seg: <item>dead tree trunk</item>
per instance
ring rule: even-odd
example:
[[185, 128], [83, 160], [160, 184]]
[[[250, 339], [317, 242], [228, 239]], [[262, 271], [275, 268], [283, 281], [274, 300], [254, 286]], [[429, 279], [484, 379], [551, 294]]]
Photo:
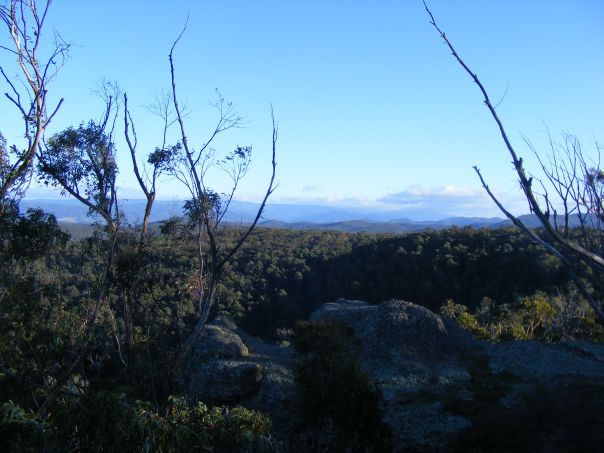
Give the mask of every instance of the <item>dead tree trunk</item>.
[[[460, 56], [443, 30], [438, 26], [432, 13], [424, 0], [425, 8], [430, 18], [430, 23], [437, 31], [458, 63], [479, 88], [486, 106], [498, 127], [501, 137], [511, 157], [514, 168], [520, 184], [531, 211], [538, 219], [543, 229], [542, 233], [531, 230], [517, 217], [507, 210], [491, 191], [483, 178], [478, 167], [474, 167], [483, 187], [496, 205], [513, 223], [535, 241], [543, 246], [552, 254], [558, 258], [594, 311], [600, 323], [604, 323], [604, 308], [602, 303], [589, 287], [585, 280], [592, 278], [598, 279], [604, 270], [604, 255], [582, 245], [573, 239], [567, 234], [568, 230], [559, 228], [556, 219], [557, 215], [546, 189], [543, 195], [543, 207], [539, 202], [533, 187], [533, 178], [527, 176], [523, 161], [514, 148], [484, 86], [476, 74], [471, 70]], [[556, 182], [555, 168], [550, 174], [546, 170], [546, 175], [554, 184], [562, 184], [562, 189], [570, 189], [583, 177], [589, 184], [589, 179], [587, 175], [568, 174], [569, 179], [566, 183], [560, 179]], [[591, 204], [583, 205], [597, 214], [602, 203], [602, 193], [595, 190], [595, 195], [592, 199]], [[583, 266], [590, 268], [595, 272], [591, 277], [586, 275], [582, 271]], [[562, 204], [568, 208], [568, 200], [562, 191]], [[598, 234], [603, 234], [599, 226], [595, 229]], [[581, 206], [581, 200], [575, 199], [576, 203]], [[568, 210], [564, 214], [568, 220]], [[567, 219], [564, 225], [568, 225]]]

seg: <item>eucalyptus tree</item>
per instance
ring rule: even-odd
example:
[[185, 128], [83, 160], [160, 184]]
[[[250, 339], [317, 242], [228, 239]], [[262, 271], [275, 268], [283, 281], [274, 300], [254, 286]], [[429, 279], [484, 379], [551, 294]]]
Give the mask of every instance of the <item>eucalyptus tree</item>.
[[67, 194], [75, 198], [87, 207], [90, 215], [100, 215], [110, 231], [116, 231], [119, 223], [119, 212], [116, 185], [116, 179], [118, 171], [116, 161], [115, 146], [110, 136], [105, 133], [105, 125], [91, 121], [86, 124], [81, 124], [77, 128], [71, 127], [53, 136], [47, 141], [44, 152], [40, 157], [38, 167], [40, 180], [48, 185], [60, 187], [62, 194]]
[[[233, 105], [225, 101], [218, 91], [214, 106], [217, 112], [217, 119], [206, 140], [196, 148], [189, 142], [184, 113], [177, 92], [174, 52], [186, 29], [186, 25], [173, 44], [169, 54], [172, 94], [172, 99], [180, 136], [181, 149], [175, 164], [173, 174], [188, 190], [190, 198], [185, 204], [185, 210], [197, 233], [198, 249], [198, 270], [193, 285], [197, 303], [197, 320], [193, 329], [184, 342], [175, 361], [174, 372], [177, 377], [188, 354], [207, 322], [215, 300], [217, 286], [222, 272], [227, 264], [244, 244], [256, 226], [264, 211], [268, 199], [275, 189], [277, 126], [272, 111], [272, 144], [271, 175], [265, 192], [252, 222], [243, 227], [237, 240], [231, 245], [220, 241], [220, 232], [226, 225], [226, 216], [241, 181], [246, 175], [250, 165], [252, 153], [252, 146], [238, 146], [221, 159], [216, 159], [213, 144], [217, 136], [232, 129], [240, 128], [243, 124], [243, 118], [235, 112]], [[219, 168], [231, 182], [229, 191], [219, 194], [208, 186], [208, 171]]]
[[[105, 224], [105, 249], [104, 270], [95, 285], [94, 307], [87, 320], [84, 336], [74, 360], [66, 371], [55, 383], [38, 410], [38, 415], [44, 415], [81, 364], [93, 341], [93, 335], [101, 307], [107, 300], [107, 295], [111, 281], [121, 223], [116, 184], [118, 171], [114, 141], [115, 124], [119, 113], [119, 91], [116, 85], [102, 83], [100, 93], [105, 101], [105, 109], [100, 119], [81, 124], [77, 127], [70, 127], [55, 134], [44, 142], [44, 148], [38, 159], [37, 171], [39, 180], [48, 185], [60, 188], [62, 194], [72, 196], [88, 208], [90, 215], [100, 216]], [[127, 364], [121, 353], [120, 343], [116, 336], [117, 345], [121, 362]], [[125, 319], [130, 311], [125, 307]]]

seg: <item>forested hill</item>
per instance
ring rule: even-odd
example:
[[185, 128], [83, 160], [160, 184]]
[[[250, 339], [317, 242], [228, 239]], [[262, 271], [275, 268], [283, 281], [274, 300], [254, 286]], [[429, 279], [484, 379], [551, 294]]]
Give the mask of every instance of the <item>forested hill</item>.
[[[486, 229], [454, 228], [405, 234], [375, 234], [332, 231], [259, 228], [225, 269], [219, 286], [214, 314], [229, 315], [254, 335], [271, 338], [278, 329], [291, 327], [296, 320], [304, 319], [321, 304], [338, 298], [359, 299], [375, 303], [393, 298], [411, 301], [436, 311], [450, 299], [474, 311], [486, 297], [497, 305], [518, 303], [521, 297], [532, 295], [540, 290], [553, 295], [564, 291], [569, 279], [557, 261], [519, 231], [509, 228]], [[130, 277], [141, 282], [139, 290], [148, 293], [153, 303], [171, 310], [187, 292], [186, 283], [195, 268], [196, 243], [188, 235], [186, 226], [178, 223], [173, 230], [162, 233], [156, 228], [156, 237], [147, 252], [146, 264]], [[73, 295], [76, 299], [91, 290], [82, 282], [95, 280], [84, 273], [98, 258], [85, 256], [96, 239], [77, 240], [77, 236], [89, 235], [93, 228], [70, 225], [73, 245], [63, 257], [67, 260], [62, 284], [78, 290]], [[223, 239], [226, 244], [237, 239], [240, 233], [237, 227], [224, 230]], [[75, 273], [71, 278], [68, 270], [72, 267]], [[92, 263], [83, 267], [82, 262]]]
[[[232, 316], [246, 329], [259, 336], [272, 337], [277, 329], [290, 326], [299, 319], [304, 319], [321, 304], [341, 297], [364, 300], [375, 303], [393, 298], [412, 301], [436, 311], [450, 299], [474, 311], [486, 298], [498, 305], [519, 303], [521, 298], [542, 291], [551, 294], [559, 294], [565, 291], [568, 279], [558, 262], [516, 230], [503, 228], [497, 229], [453, 228], [439, 231], [433, 230], [404, 235], [377, 235], [361, 233], [354, 234], [334, 231], [296, 231], [281, 229], [259, 229], [230, 265], [220, 288], [220, 299], [216, 313]], [[175, 247], [175, 253], [188, 253], [184, 247]], [[236, 229], [230, 232], [236, 238]]]

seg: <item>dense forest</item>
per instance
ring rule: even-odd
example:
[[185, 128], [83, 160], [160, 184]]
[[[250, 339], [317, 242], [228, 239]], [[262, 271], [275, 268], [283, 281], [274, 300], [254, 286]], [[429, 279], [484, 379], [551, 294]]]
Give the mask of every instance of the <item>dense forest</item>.
[[[2, 224], [1, 368], [0, 400], [4, 402], [2, 442], [14, 448], [63, 448], [70, 443], [83, 450], [96, 443], [110, 449], [110, 440], [116, 436], [111, 427], [122, 426], [130, 416], [166, 407], [162, 436], [177, 436], [169, 427], [175, 420], [186, 425], [206, 410], [216, 419], [211, 425], [223, 423], [227, 432], [231, 423], [221, 410], [185, 404], [171, 396], [179, 392], [170, 370], [180, 345], [195, 322], [195, 298], [198, 267], [196, 237], [189, 224], [176, 219], [162, 223], [143, 249], [138, 249], [136, 229], [121, 231], [113, 264], [105, 275], [108, 235], [101, 230], [86, 239], [71, 240], [59, 227], [52, 215], [33, 210], [21, 216], [14, 209]], [[247, 331], [272, 342], [290, 342], [293, 326], [321, 304], [342, 297], [376, 303], [393, 298], [409, 300], [453, 317], [466, 327], [494, 341], [516, 338], [539, 338], [552, 341], [573, 338], [602, 339], [602, 331], [556, 260], [516, 230], [457, 228], [397, 236], [269, 229], [258, 229], [226, 268], [218, 288], [211, 318], [228, 315]], [[85, 356], [54, 404], [51, 417], [40, 423], [34, 415], [54, 383], [64, 375], [82, 350]], [[88, 325], [100, 284], [108, 287], [94, 327]], [[210, 430], [206, 442], [220, 449], [235, 448], [223, 439], [230, 435]], [[257, 429], [257, 412], [238, 413], [243, 429]], [[123, 299], [131, 300], [132, 341], [128, 343]], [[80, 425], [91, 410], [103, 424], [103, 429]], [[241, 230], [232, 227], [221, 232], [221, 241], [236, 241]], [[253, 437], [254, 442], [266, 441], [269, 431], [267, 420]], [[200, 442], [189, 433], [168, 442]], [[121, 445], [140, 442], [131, 426], [133, 439], [120, 438]]]

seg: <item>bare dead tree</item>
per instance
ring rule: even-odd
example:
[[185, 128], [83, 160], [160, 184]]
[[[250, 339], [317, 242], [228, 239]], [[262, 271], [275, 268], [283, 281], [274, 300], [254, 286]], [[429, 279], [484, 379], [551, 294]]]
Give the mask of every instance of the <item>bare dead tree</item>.
[[[538, 160], [543, 177], [539, 181], [542, 188], [542, 198], [552, 215], [554, 226], [566, 239], [571, 235], [571, 225], [579, 228], [581, 232], [580, 242], [583, 247], [602, 255], [604, 239], [604, 214], [602, 202], [604, 176], [600, 168], [600, 148], [597, 142], [594, 159], [589, 160], [578, 138], [569, 134], [564, 134], [561, 142], [555, 142], [548, 130], [548, 140], [549, 148], [547, 153], [540, 154], [529, 139], [524, 137], [525, 142]], [[552, 189], [555, 196], [553, 201], [547, 191]]]
[[[174, 158], [180, 150], [180, 143], [169, 147], [166, 142], [168, 129], [176, 121], [171, 114], [171, 96], [158, 97], [154, 105], [148, 109], [163, 120], [163, 125], [161, 146], [155, 148], [147, 157], [146, 165], [139, 165], [136, 154], [138, 143], [138, 138], [132, 116], [128, 107], [128, 98], [125, 92], [123, 96], [124, 106], [124, 133], [130, 154], [134, 174], [141, 189], [146, 199], [144, 215], [139, 238], [137, 251], [133, 254], [134, 262], [142, 265], [144, 248], [151, 215], [156, 196], [157, 183], [161, 175], [171, 171], [173, 167]], [[133, 306], [137, 300], [137, 290], [133, 287], [132, 282], [122, 280], [122, 296], [125, 332], [129, 359], [134, 351], [134, 331]]]
[[38, 152], [44, 132], [58, 111], [63, 102], [62, 97], [48, 115], [47, 106], [48, 85], [55, 77], [67, 58], [70, 46], [55, 31], [54, 43], [49, 52], [45, 52], [46, 43], [43, 39], [45, 35], [44, 25], [52, 0], [41, 1], [29, 0], [11, 0], [0, 7], [0, 22], [5, 25], [10, 37], [10, 45], [5, 45], [0, 42], [0, 48], [15, 57], [21, 76], [14, 79], [8, 76], [6, 69], [0, 65], [0, 72], [9, 89], [4, 95], [17, 109], [23, 120], [23, 132], [26, 142], [23, 150], [14, 145], [1, 156], [2, 164], [0, 168], [0, 214], [3, 213], [8, 200], [21, 198], [31, 178], [35, 157]]
[[[199, 269], [197, 275], [196, 288], [198, 319], [194, 328], [183, 344], [175, 361], [174, 373], [177, 377], [193, 345], [200, 335], [207, 321], [214, 302], [217, 286], [222, 270], [243, 245], [256, 226], [263, 213], [268, 199], [275, 189], [277, 126], [272, 111], [272, 173], [265, 193], [252, 222], [243, 229], [235, 244], [228, 247], [220, 242], [219, 235], [220, 228], [224, 226], [224, 220], [240, 182], [247, 172], [251, 159], [251, 147], [238, 147], [223, 159], [216, 161], [212, 144], [215, 138], [222, 133], [231, 129], [241, 127], [243, 120], [235, 111], [231, 103], [225, 102], [220, 93], [214, 106], [218, 113], [218, 119], [207, 140], [196, 150], [189, 143], [184, 120], [184, 116], [177, 93], [174, 58], [174, 50], [186, 30], [186, 26], [173, 44], [169, 56], [173, 102], [180, 133], [182, 148], [179, 161], [174, 174], [189, 190], [191, 198], [184, 206], [189, 217], [196, 227], [198, 246]], [[208, 170], [217, 166], [224, 170], [231, 182], [231, 188], [227, 193], [220, 195], [207, 186], [206, 177]]]
[[176, 120], [172, 118], [170, 112], [171, 96], [165, 96], [157, 99], [155, 104], [149, 109], [155, 114], [161, 118], [163, 122], [162, 144], [147, 156], [147, 164], [151, 166], [150, 176], [145, 165], [142, 172], [137, 160], [136, 151], [138, 144], [138, 139], [133, 119], [128, 108], [128, 96], [124, 92], [124, 134], [129, 149], [135, 176], [140, 187], [146, 198], [146, 202], [139, 242], [139, 250], [143, 247], [149, 224], [151, 214], [156, 195], [156, 188], [159, 176], [163, 173], [172, 171], [174, 158], [180, 150], [180, 144], [169, 146], [166, 141], [168, 129]]
[[[460, 56], [443, 30], [438, 26], [432, 13], [424, 0], [424, 6], [430, 18], [430, 22], [442, 38], [456, 60], [479, 88], [486, 106], [497, 125], [502, 139], [512, 159], [512, 163], [530, 210], [538, 218], [542, 231], [530, 229], [516, 216], [506, 209], [489, 188], [477, 166], [473, 167], [484, 189], [495, 204], [517, 227], [559, 259], [595, 313], [599, 322], [604, 323], [604, 307], [593, 288], [598, 288], [604, 265], [604, 256], [601, 248], [595, 250], [590, 247], [590, 241], [576, 241], [569, 228], [571, 216], [576, 213], [579, 217], [583, 233], [601, 236], [602, 232], [600, 217], [604, 184], [604, 173], [597, 167], [590, 169], [576, 140], [569, 137], [563, 155], [554, 151], [546, 160], [538, 157], [548, 185], [540, 181], [543, 192], [539, 195], [534, 186], [534, 178], [527, 175], [522, 157], [516, 152], [484, 86], [476, 74], [468, 66]], [[558, 224], [558, 212], [547, 188], [552, 186], [562, 205], [563, 224]], [[555, 148], [551, 140], [549, 145]]]

